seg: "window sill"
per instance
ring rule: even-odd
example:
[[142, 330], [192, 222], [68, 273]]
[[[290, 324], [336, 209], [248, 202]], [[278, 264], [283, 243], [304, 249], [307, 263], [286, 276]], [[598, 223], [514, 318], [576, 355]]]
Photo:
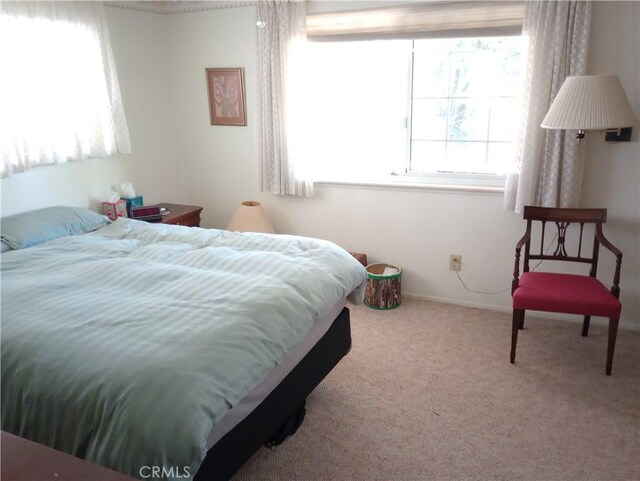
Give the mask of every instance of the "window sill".
[[464, 193], [477, 193], [497, 195], [503, 195], [504, 191], [504, 186], [487, 185], [483, 185], [471, 183], [446, 183], [438, 181], [434, 182], [426, 180], [416, 181], [413, 177], [395, 176], [388, 177], [390, 178], [371, 180], [320, 180], [313, 182], [317, 185], [340, 186], [346, 186], [403, 190], [415, 190], [438, 191]]

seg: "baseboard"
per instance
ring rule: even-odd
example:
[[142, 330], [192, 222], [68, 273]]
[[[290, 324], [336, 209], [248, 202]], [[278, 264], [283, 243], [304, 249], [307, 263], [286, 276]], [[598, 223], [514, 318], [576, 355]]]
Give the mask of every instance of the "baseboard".
[[[402, 292], [402, 298], [412, 299], [456, 305], [508, 313], [512, 313], [512, 308], [504, 306], [454, 299], [411, 293]], [[575, 323], [583, 323], [583, 317], [574, 315], [536, 311], [534, 315], [535, 317], [560, 320]], [[640, 326], [636, 323], [630, 323], [625, 321], [621, 321], [619, 327], [621, 329], [636, 331], [640, 331]], [[609, 321], [605, 318], [594, 317], [590, 320], [592, 325], [598, 325], [607, 326]]]

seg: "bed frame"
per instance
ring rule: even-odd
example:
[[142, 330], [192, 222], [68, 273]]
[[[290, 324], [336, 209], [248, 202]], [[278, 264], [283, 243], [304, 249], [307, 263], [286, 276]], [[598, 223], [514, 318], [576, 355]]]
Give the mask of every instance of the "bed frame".
[[269, 443], [281, 435], [283, 426], [291, 425], [295, 431], [304, 416], [304, 404], [307, 397], [325, 377], [349, 351], [351, 347], [350, 317], [349, 310], [345, 307], [334, 321], [327, 332], [288, 375], [282, 381], [248, 416], [214, 445], [208, 452], [195, 477], [195, 481], [214, 481], [229, 480], [240, 468], [261, 446]]

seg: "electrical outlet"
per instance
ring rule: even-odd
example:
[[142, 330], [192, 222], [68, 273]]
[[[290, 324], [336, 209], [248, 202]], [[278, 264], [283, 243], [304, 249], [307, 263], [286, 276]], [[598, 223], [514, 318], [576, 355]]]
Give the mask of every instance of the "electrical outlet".
[[460, 271], [461, 269], [462, 257], [461, 255], [452, 255], [454, 254], [450, 255], [450, 270], [456, 271]]

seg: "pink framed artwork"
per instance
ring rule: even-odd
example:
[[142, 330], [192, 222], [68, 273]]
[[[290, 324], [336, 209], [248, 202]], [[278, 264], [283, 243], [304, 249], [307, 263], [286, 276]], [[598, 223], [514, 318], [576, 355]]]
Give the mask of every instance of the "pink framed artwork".
[[246, 117], [243, 68], [207, 68], [206, 72], [211, 125], [227, 125], [246, 126]]

